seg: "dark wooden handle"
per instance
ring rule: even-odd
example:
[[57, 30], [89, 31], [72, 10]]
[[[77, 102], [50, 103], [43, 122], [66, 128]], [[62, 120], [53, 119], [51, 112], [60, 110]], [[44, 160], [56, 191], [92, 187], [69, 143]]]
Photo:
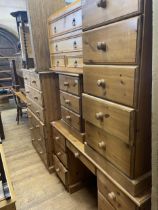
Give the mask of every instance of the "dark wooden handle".
[[97, 112], [99, 113], [96, 113], [96, 119], [99, 120], [103, 120], [104, 116], [105, 115], [101, 112]]
[[106, 46], [105, 42], [98, 42], [97, 45], [97, 49], [99, 50], [106, 51]]
[[107, 4], [106, 0], [100, 0], [97, 2], [97, 6], [102, 8], [106, 8]]
[[97, 86], [100, 87], [105, 87], [106, 84], [104, 79], [99, 79], [97, 82]]

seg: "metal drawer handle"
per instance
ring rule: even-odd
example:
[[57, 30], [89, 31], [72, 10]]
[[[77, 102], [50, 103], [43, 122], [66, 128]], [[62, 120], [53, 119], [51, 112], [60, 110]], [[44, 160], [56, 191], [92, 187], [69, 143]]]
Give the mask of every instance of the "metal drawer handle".
[[54, 33], [56, 33], [57, 32], [56, 27], [55, 25], [54, 29]]
[[116, 200], [116, 196], [114, 192], [110, 192], [112, 193], [108, 193], [108, 198], [111, 200], [115, 201]]
[[96, 119], [99, 120], [103, 120], [104, 116], [105, 115], [101, 112], [97, 112], [99, 113], [96, 113]]
[[106, 8], [107, 5], [106, 0], [100, 0], [99, 2], [98, 0], [97, 6], [102, 8]]
[[69, 83], [68, 82], [64, 82], [64, 86], [69, 86]]
[[98, 143], [98, 147], [102, 149], [106, 149], [106, 145], [104, 141]]
[[58, 169], [57, 167], [56, 172], [59, 173], [60, 171], [59, 167]]
[[66, 116], [66, 120], [71, 120], [71, 116], [67, 115], [69, 116]]
[[106, 84], [104, 79], [101, 79], [97, 81], [97, 86], [100, 87], [105, 87]]
[[61, 138], [57, 136], [58, 137], [55, 137], [56, 142], [57, 141]]
[[106, 51], [107, 48], [105, 42], [98, 42], [97, 45], [97, 49], [99, 50]]
[[79, 153], [77, 152], [74, 153], [75, 158], [78, 158], [79, 157]]
[[75, 40], [73, 44], [74, 49], [77, 49], [77, 42]]
[[72, 26], [76, 26], [76, 19], [74, 17], [72, 21]]
[[66, 98], [65, 103], [65, 104], [70, 105], [70, 100], [67, 100]]
[[59, 152], [58, 151], [57, 156], [61, 156], [61, 152]]

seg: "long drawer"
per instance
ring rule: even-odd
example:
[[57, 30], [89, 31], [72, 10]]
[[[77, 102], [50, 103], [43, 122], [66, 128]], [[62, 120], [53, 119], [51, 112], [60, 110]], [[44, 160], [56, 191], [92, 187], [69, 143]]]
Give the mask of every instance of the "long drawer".
[[82, 12], [80, 8], [79, 10], [79, 6], [76, 12], [76, 10], [70, 14], [69, 14], [62, 18], [54, 21], [55, 20], [50, 21], [49, 24], [49, 35], [50, 37], [60, 35], [64, 33], [70, 32], [71, 31], [76, 30], [82, 26]]
[[82, 99], [83, 105], [83, 116], [85, 120], [102, 129], [108, 133], [120, 139], [126, 143], [128, 144], [132, 144], [134, 139], [134, 119], [135, 113], [134, 109], [130, 108], [120, 105], [104, 100], [91, 96], [84, 94], [83, 95]]
[[134, 106], [136, 105], [137, 93], [138, 86], [137, 75], [138, 70], [136, 66], [131, 67], [127, 66], [115, 66], [95, 65], [85, 65], [84, 68], [83, 76], [84, 82], [84, 92], [92, 95], [106, 99], [133, 107]]
[[134, 158], [131, 158], [134, 156], [132, 156], [134, 152], [134, 148], [129, 146], [119, 139], [118, 138], [111, 135], [102, 130], [103, 129], [98, 128], [90, 123], [86, 122], [85, 126], [86, 138], [86, 142], [96, 151], [104, 157], [113, 164], [124, 173], [129, 177], [132, 177], [133, 174], [130, 173], [134, 172], [131, 170], [134, 170]]
[[78, 51], [82, 50], [82, 37], [80, 34], [79, 36], [68, 38], [70, 39], [66, 39], [57, 41], [52, 41], [51, 39], [50, 44], [50, 52], [53, 53], [62, 53], [67, 52]]
[[86, 29], [91, 27], [95, 27], [97, 25], [101, 25], [111, 21], [125, 18], [125, 16], [132, 16], [136, 14], [139, 14], [143, 9], [143, 1], [139, 0], [122, 0], [118, 1], [96, 0], [84, 0], [82, 1], [83, 21], [83, 28]]
[[80, 97], [72, 95], [68, 93], [61, 91], [60, 92], [60, 99], [61, 105], [79, 114], [81, 114], [81, 101]]
[[29, 98], [35, 103], [42, 107], [44, 106], [43, 96], [43, 92], [35, 89], [30, 86], [27, 86], [26, 84], [27, 91], [26, 92], [26, 96]]
[[36, 139], [32, 139], [32, 143], [39, 155], [45, 164], [48, 166], [49, 163], [48, 162], [47, 157], [47, 153], [46, 152], [41, 145]]
[[102, 64], [106, 63], [111, 64], [117, 63], [115, 64], [139, 64], [139, 53], [140, 47], [139, 49], [140, 41], [140, 32], [141, 24], [140, 17], [136, 17], [129, 19], [109, 25], [102, 27], [86, 32], [83, 33], [83, 57], [84, 63], [88, 63], [92, 64], [95, 63]]
[[82, 90], [82, 86], [80, 78], [77, 76], [71, 76], [59, 74], [59, 86], [60, 90], [64, 90], [63, 91], [77, 95], [81, 95]]
[[82, 123], [80, 115], [77, 114], [73, 112], [68, 109], [63, 107], [62, 105], [61, 107], [61, 114], [62, 118], [66, 123], [74, 128], [80, 132], [82, 132]]
[[67, 169], [68, 167], [68, 161], [67, 154], [64, 152], [60, 146], [60, 143], [59, 145], [56, 141], [54, 145], [55, 147], [55, 154], [60, 160], [64, 165]]
[[65, 185], [67, 186], [68, 184], [68, 171], [59, 160], [57, 157], [58, 156], [53, 155], [54, 162], [55, 170], [57, 174], [64, 184]]
[[65, 153], [66, 151], [66, 142], [65, 138], [57, 129], [53, 128], [53, 137], [55, 144], [57, 143], [62, 149]]

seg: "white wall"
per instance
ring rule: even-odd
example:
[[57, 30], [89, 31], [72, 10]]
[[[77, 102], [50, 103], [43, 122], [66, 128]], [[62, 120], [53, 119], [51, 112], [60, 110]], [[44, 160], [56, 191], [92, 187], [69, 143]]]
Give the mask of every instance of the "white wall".
[[7, 29], [11, 32], [15, 34], [17, 33], [16, 23], [16, 19], [9, 14], [12, 12], [14, 12], [20, 10], [26, 10], [26, 5], [25, 0], [0, 0], [0, 27], [6, 28]]

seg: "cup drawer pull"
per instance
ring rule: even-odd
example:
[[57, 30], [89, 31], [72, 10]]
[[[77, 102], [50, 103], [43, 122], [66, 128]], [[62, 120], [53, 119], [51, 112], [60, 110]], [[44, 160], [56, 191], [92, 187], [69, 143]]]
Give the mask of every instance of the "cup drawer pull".
[[106, 149], [106, 145], [104, 141], [102, 141], [98, 143], [98, 147], [101, 149]]
[[103, 87], [103, 89], [106, 85], [105, 80], [103, 79], [101, 79], [97, 81], [97, 86], [99, 87]]
[[97, 45], [97, 49], [100, 50], [104, 51], [105, 52], [107, 48], [105, 42], [98, 42]]
[[116, 200], [116, 196], [114, 192], [110, 192], [112, 193], [108, 193], [108, 198], [111, 200], [115, 201]]
[[106, 0], [100, 0], [97, 2], [97, 6], [102, 8], [106, 8], [107, 5]]
[[66, 120], [71, 120], [71, 116], [67, 115], [69, 116], [66, 116]]
[[70, 105], [70, 100], [66, 99], [65, 102], [65, 104]]

